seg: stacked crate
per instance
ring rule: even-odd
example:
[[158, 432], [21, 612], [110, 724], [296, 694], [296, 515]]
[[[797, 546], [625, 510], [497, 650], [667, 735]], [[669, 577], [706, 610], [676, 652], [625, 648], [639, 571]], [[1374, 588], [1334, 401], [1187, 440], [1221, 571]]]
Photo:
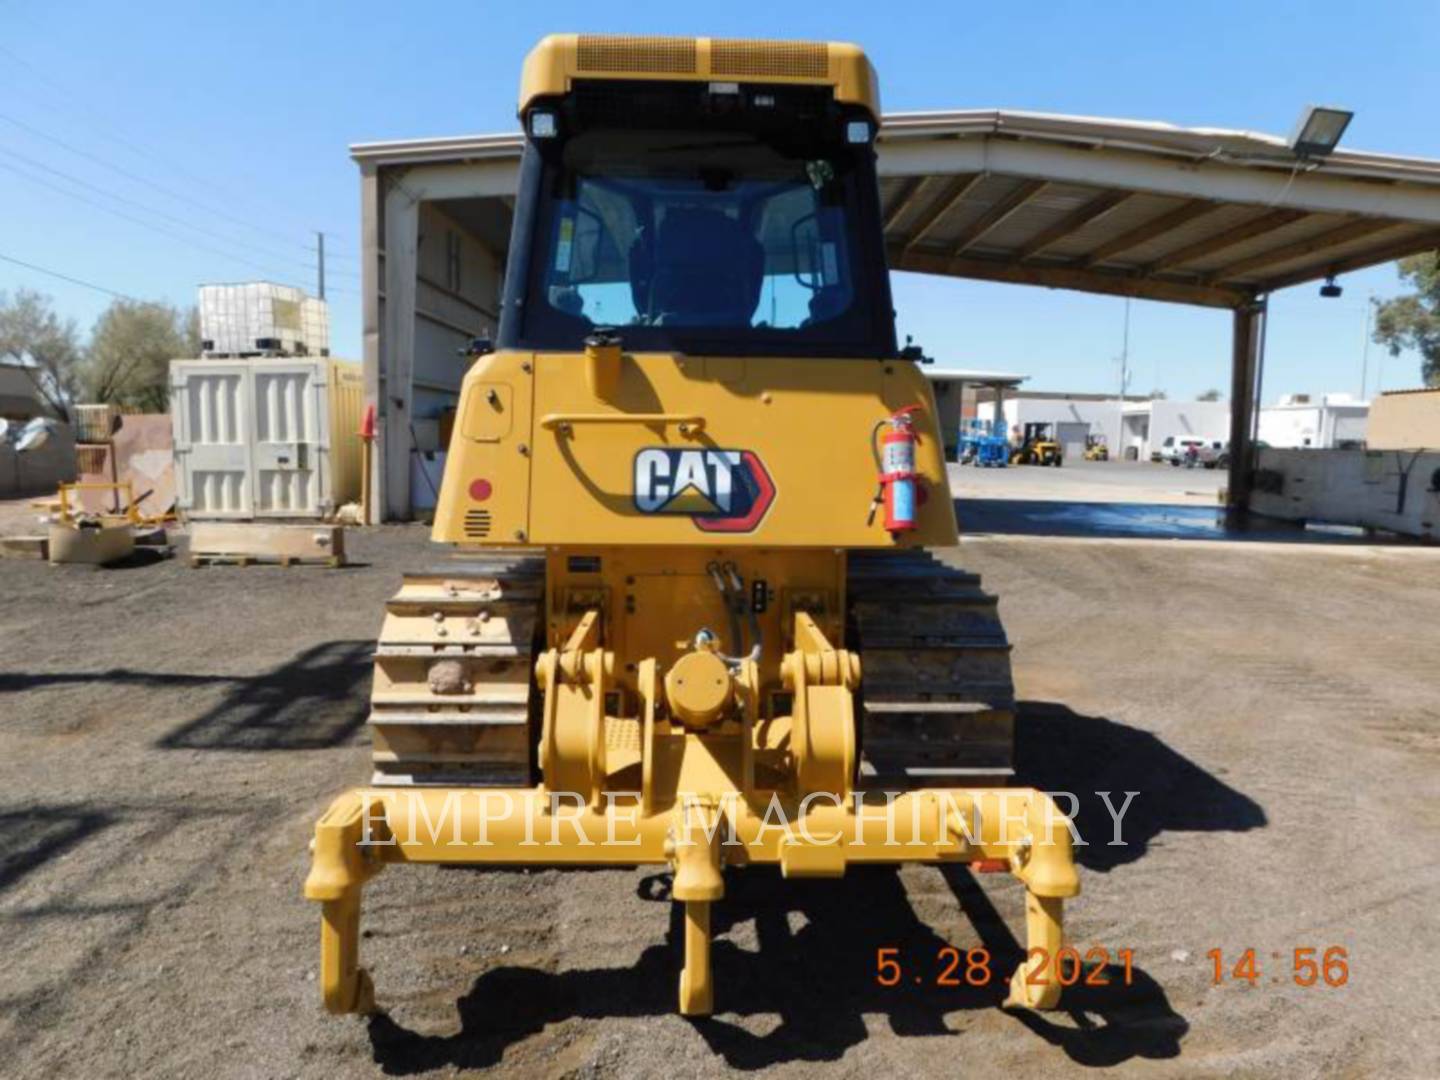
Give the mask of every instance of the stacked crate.
[[327, 356], [329, 352], [328, 306], [324, 300], [311, 297], [297, 287], [262, 282], [254, 283], [200, 286], [200, 319], [203, 356], [209, 357], [288, 356]]

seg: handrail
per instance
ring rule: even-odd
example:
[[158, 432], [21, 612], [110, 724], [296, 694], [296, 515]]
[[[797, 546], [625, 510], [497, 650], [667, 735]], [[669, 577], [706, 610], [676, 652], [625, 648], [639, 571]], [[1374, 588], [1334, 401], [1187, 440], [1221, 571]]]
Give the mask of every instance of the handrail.
[[706, 420], [701, 416], [693, 414], [653, 413], [551, 413], [542, 417], [540, 424], [542, 428], [567, 433], [577, 424], [673, 424], [678, 426], [682, 435], [688, 435], [704, 430]]

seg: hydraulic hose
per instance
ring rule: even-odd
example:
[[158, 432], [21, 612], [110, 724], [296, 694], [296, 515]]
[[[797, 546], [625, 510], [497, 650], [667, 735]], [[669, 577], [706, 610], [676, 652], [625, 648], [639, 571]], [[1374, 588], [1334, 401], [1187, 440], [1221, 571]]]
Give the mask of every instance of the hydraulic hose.
[[753, 642], [747, 656], [730, 655], [717, 651], [717, 655], [731, 668], [737, 668], [745, 662], [758, 660], [761, 654], [763, 641], [759, 621], [746, 592], [744, 580], [733, 562], [722, 564], [714, 560], [705, 567], [720, 594], [729, 620], [732, 646], [738, 652], [744, 645], [740, 627], [740, 615], [742, 611], [747, 617]]

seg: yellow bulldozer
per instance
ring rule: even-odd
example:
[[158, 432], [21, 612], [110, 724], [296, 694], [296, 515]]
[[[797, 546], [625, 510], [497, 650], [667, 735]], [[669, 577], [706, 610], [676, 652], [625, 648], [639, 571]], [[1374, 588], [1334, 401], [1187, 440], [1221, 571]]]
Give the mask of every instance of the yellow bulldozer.
[[525, 61], [518, 111], [526, 134], [497, 342], [483, 346], [464, 380], [432, 535], [466, 554], [409, 576], [387, 607], [376, 655], [372, 702], [373, 782], [342, 794], [318, 821], [305, 895], [322, 906], [320, 990], [331, 1012], [372, 1012], [377, 1002], [359, 956], [362, 885], [388, 865], [419, 864], [668, 866], [686, 924], [677, 1007], [688, 1016], [711, 1012], [710, 911], [724, 897], [726, 872], [768, 864], [788, 878], [839, 877], [854, 863], [957, 863], [1012, 873], [1025, 885], [1029, 954], [1008, 982], [1012, 1006], [1055, 1007], [1064, 899], [1079, 893], [1069, 821], [1042, 791], [1006, 786], [1012, 771], [1014, 693], [1006, 634], [980, 581], [926, 553], [958, 543], [934, 400], [912, 350], [896, 348], [875, 149], [879, 112], [874, 69], [854, 45], [561, 35], [545, 38]]

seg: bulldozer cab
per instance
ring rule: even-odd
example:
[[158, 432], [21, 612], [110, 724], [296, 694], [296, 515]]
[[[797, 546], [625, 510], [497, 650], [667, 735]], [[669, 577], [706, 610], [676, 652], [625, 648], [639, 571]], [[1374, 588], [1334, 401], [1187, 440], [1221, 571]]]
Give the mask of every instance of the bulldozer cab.
[[896, 353], [887, 271], [879, 245], [877, 184], [870, 140], [874, 121], [861, 109], [844, 109], [813, 87], [770, 87], [762, 95], [732, 84], [717, 93], [709, 84], [616, 82], [584, 86], [557, 100], [532, 103], [529, 124], [554, 133], [528, 142], [517, 212], [520, 232], [530, 231], [526, 266], [512, 267], [500, 331], [501, 347], [578, 350], [597, 327], [614, 330], [629, 350], [736, 356], [887, 356]]
[[[738, 44], [683, 72], [677, 59], [635, 54], [653, 74], [605, 67], [610, 53], [561, 36], [533, 53], [523, 79], [520, 114], [526, 132], [495, 353], [479, 358], [466, 379], [435, 518], [434, 539], [454, 543], [707, 545], [721, 532], [728, 544], [761, 547], [893, 547], [900, 542], [870, 508], [876, 485], [877, 426], [908, 408], [917, 437], [915, 471], [926, 492], [904, 546], [954, 544], [956, 529], [931, 389], [912, 358], [897, 349], [873, 141], [878, 127], [871, 69], [859, 49], [831, 44], [791, 71]], [[761, 74], [719, 79], [714, 64]], [[816, 477], [819, 447], [824, 447], [825, 480]]]

